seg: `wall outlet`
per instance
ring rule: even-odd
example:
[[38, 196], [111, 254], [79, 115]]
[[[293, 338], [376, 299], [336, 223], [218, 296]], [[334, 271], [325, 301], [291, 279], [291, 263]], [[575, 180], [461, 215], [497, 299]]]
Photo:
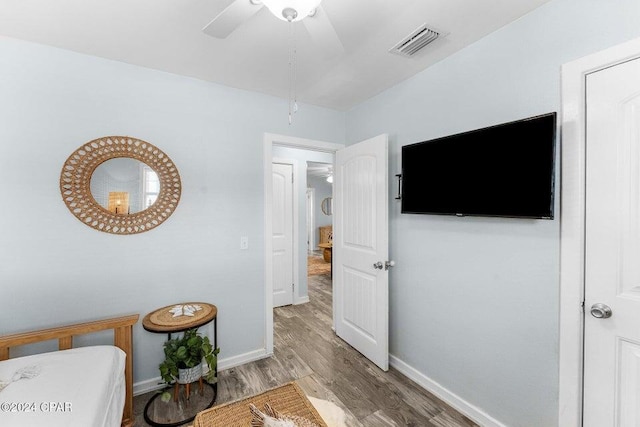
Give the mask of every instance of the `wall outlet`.
[[240, 239], [240, 248], [241, 250], [245, 250], [249, 248], [248, 236], [241, 236]]

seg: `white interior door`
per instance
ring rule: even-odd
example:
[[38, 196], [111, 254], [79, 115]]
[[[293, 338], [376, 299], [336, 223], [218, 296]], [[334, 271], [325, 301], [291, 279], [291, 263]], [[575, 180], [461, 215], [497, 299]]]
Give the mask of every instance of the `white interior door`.
[[293, 165], [287, 164], [273, 163], [272, 170], [273, 200], [272, 209], [273, 287], [273, 303], [274, 307], [293, 304], [293, 183]]
[[335, 327], [337, 335], [343, 339], [382, 369], [388, 371], [388, 272], [385, 264], [388, 258], [388, 135], [382, 135], [337, 151], [334, 187], [333, 268]]
[[[618, 426], [640, 426], [640, 59], [631, 61], [590, 74], [587, 78], [586, 209], [585, 310], [584, 408], [584, 427]], [[595, 318], [605, 313], [607, 306], [611, 309], [611, 318]]]

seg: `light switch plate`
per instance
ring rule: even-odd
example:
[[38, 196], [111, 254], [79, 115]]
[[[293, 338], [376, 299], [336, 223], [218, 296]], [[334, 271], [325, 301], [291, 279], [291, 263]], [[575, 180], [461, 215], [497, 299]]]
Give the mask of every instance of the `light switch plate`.
[[240, 239], [240, 248], [241, 250], [245, 250], [248, 249], [249, 245], [248, 240], [248, 236], [241, 236]]

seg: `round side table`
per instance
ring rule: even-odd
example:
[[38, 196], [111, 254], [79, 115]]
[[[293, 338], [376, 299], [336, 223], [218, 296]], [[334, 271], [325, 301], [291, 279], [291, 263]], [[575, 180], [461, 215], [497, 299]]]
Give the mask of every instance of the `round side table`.
[[[182, 332], [205, 325], [213, 321], [214, 327], [213, 348], [217, 350], [217, 307], [212, 304], [200, 302], [186, 302], [160, 308], [146, 315], [142, 322], [144, 329], [154, 333], [167, 333], [170, 340], [172, 333]], [[144, 415], [145, 421], [152, 426], [171, 427], [178, 426], [193, 421], [197, 412], [210, 407], [214, 404], [217, 396], [217, 384], [207, 384], [211, 388], [210, 393], [203, 390], [203, 382], [200, 378], [200, 388], [201, 396], [197, 399], [191, 400], [190, 384], [186, 385], [186, 401], [179, 400], [179, 386], [176, 382], [174, 393], [175, 403], [165, 402], [158, 398], [161, 394], [154, 394], [145, 406]], [[217, 379], [217, 365], [215, 371]], [[171, 390], [168, 386], [165, 391]]]

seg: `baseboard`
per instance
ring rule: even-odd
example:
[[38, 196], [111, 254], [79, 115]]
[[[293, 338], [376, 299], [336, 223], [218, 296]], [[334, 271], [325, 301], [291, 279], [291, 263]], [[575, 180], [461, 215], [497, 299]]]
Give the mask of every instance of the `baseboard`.
[[[264, 348], [227, 358], [218, 360], [218, 370], [221, 371], [245, 364], [251, 362], [265, 358], [269, 356]], [[165, 383], [160, 376], [154, 378], [137, 382], [133, 384], [133, 392], [134, 396], [161, 389], [165, 387]]]
[[133, 386], [133, 395], [136, 396], [147, 393], [152, 391], [161, 390], [166, 385], [160, 376], [154, 378], [134, 383]]
[[292, 304], [297, 305], [298, 305], [310, 302], [308, 295], [303, 297], [298, 297], [294, 303]]
[[417, 370], [403, 361], [392, 355], [389, 355], [390, 365], [404, 375], [415, 382], [422, 387], [442, 400], [455, 409], [483, 427], [506, 427], [505, 425], [492, 417], [479, 408], [468, 402]]
[[255, 350], [242, 354], [219, 360], [218, 363], [218, 370], [220, 371], [228, 369], [245, 364], [251, 362], [265, 358], [270, 356], [266, 352], [265, 348]]

